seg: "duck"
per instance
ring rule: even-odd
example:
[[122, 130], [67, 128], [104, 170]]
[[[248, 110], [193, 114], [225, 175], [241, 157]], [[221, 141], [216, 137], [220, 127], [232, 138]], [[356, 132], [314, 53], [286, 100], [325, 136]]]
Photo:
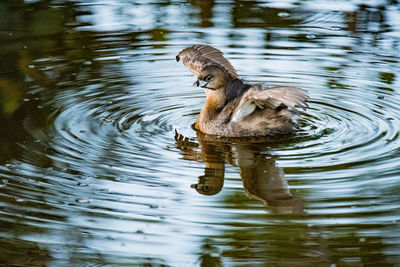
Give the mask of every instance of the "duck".
[[220, 50], [208, 45], [198, 44], [185, 48], [176, 55], [176, 62], [182, 61], [183, 65], [198, 78], [192, 85], [205, 89], [206, 97], [205, 102], [194, 124], [195, 129], [205, 134], [227, 137], [252, 137], [275, 136], [291, 134], [295, 131], [298, 117], [308, 108], [308, 95], [306, 90], [292, 86], [283, 86], [265, 87], [260, 84], [248, 84], [241, 79], [235, 69]]

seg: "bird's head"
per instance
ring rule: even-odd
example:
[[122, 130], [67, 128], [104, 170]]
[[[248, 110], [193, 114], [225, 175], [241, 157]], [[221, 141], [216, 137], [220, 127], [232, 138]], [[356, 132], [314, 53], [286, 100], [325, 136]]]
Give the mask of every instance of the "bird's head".
[[223, 55], [221, 51], [213, 47], [206, 45], [194, 45], [180, 51], [176, 57], [176, 61], [180, 61], [197, 77], [197, 81], [192, 85], [204, 88], [208, 99], [217, 105], [223, 105], [227, 99], [234, 98], [240, 90], [239, 90], [243, 84], [239, 79], [237, 72], [227, 59]]
[[216, 66], [211, 65], [206, 67], [201, 71], [197, 77], [198, 79], [194, 82], [193, 86], [201, 87], [205, 89], [217, 91], [220, 90], [225, 89], [227, 76], [226, 70], [225, 72], [223, 68]]

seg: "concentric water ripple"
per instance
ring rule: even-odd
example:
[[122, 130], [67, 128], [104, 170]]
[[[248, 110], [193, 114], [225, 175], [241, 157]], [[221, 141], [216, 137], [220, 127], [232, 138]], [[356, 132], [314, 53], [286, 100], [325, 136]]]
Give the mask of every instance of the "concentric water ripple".
[[[304, 128], [299, 132], [298, 138], [303, 141], [296, 144], [296, 159], [302, 158], [313, 159], [306, 164], [319, 167], [346, 164], [355, 166], [369, 162], [378, 161], [382, 158], [390, 157], [396, 150], [398, 146], [398, 137], [399, 127], [396, 103], [400, 97], [394, 96], [384, 100], [386, 102], [381, 101], [373, 94], [369, 95], [363, 94], [354, 95], [348, 90], [337, 90], [338, 97], [325, 95], [320, 99], [314, 99], [309, 110], [303, 120]], [[290, 155], [292, 150], [286, 150], [283, 155]], [[342, 94], [346, 99], [340, 100]]]

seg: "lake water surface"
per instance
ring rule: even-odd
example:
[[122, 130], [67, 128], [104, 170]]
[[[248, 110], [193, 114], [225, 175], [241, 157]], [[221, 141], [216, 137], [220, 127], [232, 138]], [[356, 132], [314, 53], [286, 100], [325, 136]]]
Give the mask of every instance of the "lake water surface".
[[[224, 1], [135, 1], [100, 0], [86, 1], [37, 1], [3, 0], [0, 4], [0, 266], [127, 266], [137, 264], [177, 266], [365, 266], [400, 266], [400, 4], [397, 0], [378, 1]], [[293, 85], [309, 90], [310, 107], [300, 121], [300, 130], [294, 136], [254, 140], [214, 138], [197, 133], [191, 128], [204, 101], [204, 92], [191, 86], [195, 79], [174, 57], [182, 49], [198, 42], [222, 49], [245, 81], [266, 85]]]

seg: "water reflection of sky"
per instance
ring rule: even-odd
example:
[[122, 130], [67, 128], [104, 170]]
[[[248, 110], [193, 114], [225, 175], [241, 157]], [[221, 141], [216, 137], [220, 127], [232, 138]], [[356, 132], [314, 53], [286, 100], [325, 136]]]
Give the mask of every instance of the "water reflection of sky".
[[[295, 70], [316, 68], [315, 62], [307, 62], [315, 60], [322, 66], [332, 67], [332, 62], [326, 62], [323, 58], [327, 56], [339, 65], [347, 60], [341, 57], [353, 52], [361, 52], [373, 55], [377, 53], [381, 56], [387, 54], [389, 61], [394, 48], [399, 50], [397, 36], [400, 31], [400, 25], [396, 17], [398, 13], [398, 7], [394, 5], [388, 5], [383, 1], [356, 2], [308, 1], [299, 6], [293, 1], [276, 2], [270, 3], [261, 1], [248, 3], [242, 2], [205, 2], [194, 4], [180, 1], [176, 1], [171, 4], [147, 2], [137, 2], [123, 3], [116, 1], [99, 1], [88, 4], [82, 4], [80, 9], [87, 14], [79, 16], [78, 20], [85, 25], [77, 28], [83, 30], [106, 31], [120, 33], [133, 31], [139, 33], [138, 39], [145, 44], [158, 43], [150, 40], [156, 35], [160, 38], [169, 40], [168, 45], [176, 45], [179, 39], [179, 47], [196, 43], [207, 43], [222, 47], [229, 47], [225, 50], [235, 64], [235, 47], [243, 47], [240, 52], [247, 53], [246, 58], [241, 58], [241, 65], [237, 67], [248, 70], [249, 75], [255, 75], [259, 78], [259, 73], [268, 73], [270, 66], [278, 66], [278, 70], [295, 72]], [[273, 28], [280, 25], [268, 25], [258, 17], [254, 18], [235, 16], [235, 9], [241, 10], [247, 4], [251, 6], [249, 12], [264, 8], [276, 8], [277, 15], [295, 21], [296, 27], [284, 28]], [[252, 57], [257, 49], [265, 47], [266, 37], [270, 54], [266, 56], [268, 61], [257, 56]], [[291, 55], [297, 53], [289, 49], [294, 48], [303, 47], [304, 61], [291, 60]], [[299, 44], [292, 40], [302, 33], [308, 41]], [[358, 69], [355, 75], [367, 78], [371, 73], [360, 74]], [[374, 59], [365, 57], [360, 65]], [[275, 54], [279, 57], [279, 61], [274, 61]], [[274, 81], [272, 77], [268, 77], [268, 81]], [[282, 60], [284, 54], [288, 60]], [[297, 77], [298, 81], [305, 77]], [[335, 38], [331, 37], [333, 31]], [[332, 54], [337, 56], [332, 58]]]

